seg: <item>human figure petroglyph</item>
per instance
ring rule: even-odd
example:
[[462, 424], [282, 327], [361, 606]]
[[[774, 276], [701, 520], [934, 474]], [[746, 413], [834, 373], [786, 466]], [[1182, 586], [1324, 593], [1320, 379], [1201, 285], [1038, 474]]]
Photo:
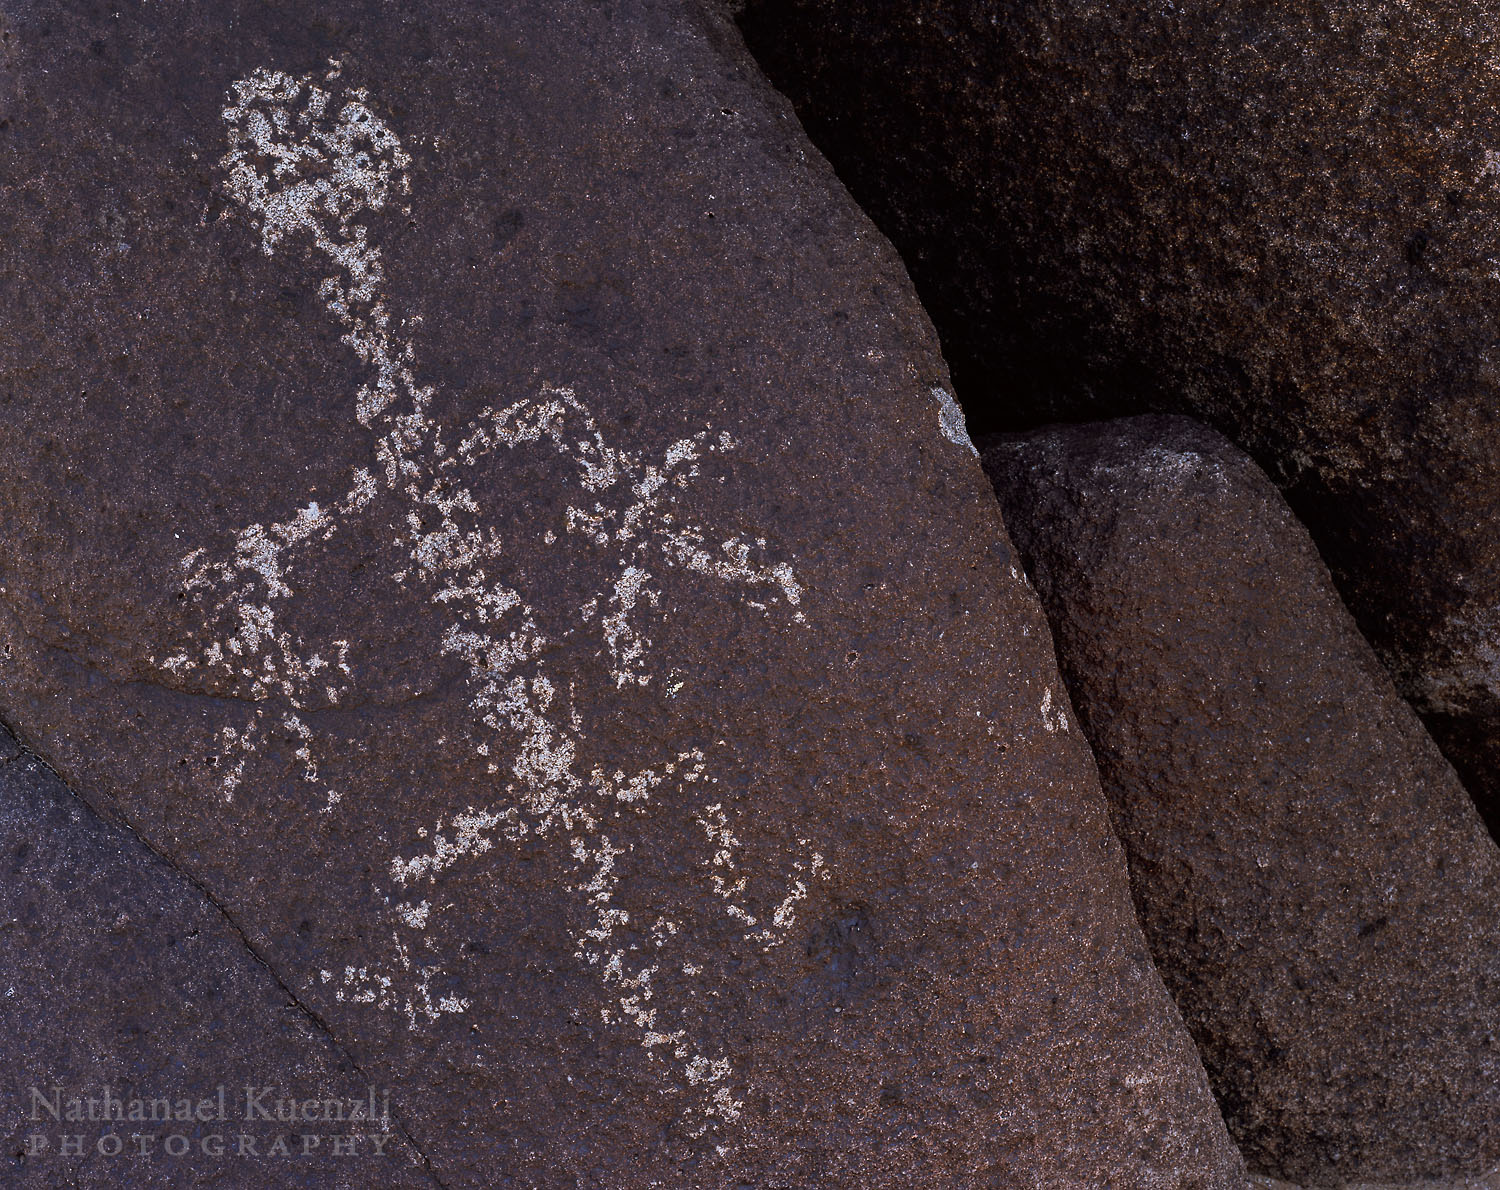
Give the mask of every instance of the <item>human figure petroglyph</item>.
[[[283, 625], [282, 612], [316, 562], [316, 550], [378, 501], [394, 503], [405, 566], [392, 578], [447, 622], [440, 650], [464, 662], [477, 748], [504, 794], [490, 807], [467, 806], [419, 832], [415, 844], [390, 860], [392, 960], [384, 970], [365, 965], [318, 973], [337, 999], [402, 1012], [412, 1027], [470, 1008], [468, 999], [431, 990], [441, 967], [425, 929], [446, 907], [435, 903], [442, 874], [456, 864], [475, 862], [499, 841], [556, 835], [578, 870], [576, 955], [612, 992], [605, 1020], [633, 1030], [652, 1059], [670, 1054], [680, 1079], [696, 1094], [696, 1130], [738, 1117], [729, 1058], [693, 1038], [681, 1004], [669, 1005], [662, 987], [701, 972], [704, 962], [665, 962], [685, 942], [682, 923], [667, 917], [636, 923], [614, 901], [628, 867], [630, 819], [663, 794], [696, 802], [705, 845], [702, 875], [743, 937], [769, 950], [784, 939], [811, 881], [827, 870], [804, 838], [779, 895], [757, 913], [732, 829], [702, 749], [687, 749], [632, 773], [598, 763], [583, 771], [582, 746], [588, 735], [564, 679], [551, 673], [543, 650], [574, 635], [596, 634], [615, 689], [646, 688], [654, 679], [647, 615], [665, 609], [667, 577], [686, 574], [757, 594], [751, 606], [803, 623], [802, 589], [789, 563], [768, 560], [765, 541], [709, 534], [680, 513], [704, 460], [734, 450], [732, 437], [705, 429], [673, 442], [656, 461], [611, 444], [574, 390], [558, 384], [479, 416], [452, 438], [432, 413], [438, 392], [416, 380], [415, 319], [402, 320], [388, 303], [382, 254], [361, 217], [410, 199], [410, 158], [361, 88], [345, 87], [337, 63], [319, 80], [259, 68], [235, 84], [224, 117], [231, 145], [222, 162], [230, 196], [255, 219], [267, 255], [291, 239], [306, 240], [334, 266], [317, 293], [368, 375], [353, 400], [353, 418], [371, 434], [373, 466], [352, 465], [348, 490], [331, 502], [312, 500], [278, 521], [240, 529], [229, 551], [195, 550], [183, 559], [183, 589], [204, 608], [204, 638], [159, 663], [177, 676], [196, 673], [243, 689], [252, 708], [243, 727], [225, 729], [223, 798], [241, 796], [260, 738], [278, 724], [295, 738], [303, 779], [321, 796], [323, 813], [336, 813], [342, 795], [321, 782], [316, 708], [337, 705], [356, 687], [347, 638], [311, 645]], [[504, 540], [465, 477], [480, 460], [515, 451], [542, 452], [565, 466], [559, 482], [577, 495], [539, 545], [587, 551], [607, 561], [605, 581], [577, 608], [559, 636], [503, 576]]]

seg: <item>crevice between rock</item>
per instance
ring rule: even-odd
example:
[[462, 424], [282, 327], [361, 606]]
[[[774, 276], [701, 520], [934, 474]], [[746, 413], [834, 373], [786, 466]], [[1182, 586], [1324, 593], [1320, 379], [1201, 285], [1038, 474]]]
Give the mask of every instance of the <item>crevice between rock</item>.
[[[326, 1021], [297, 995], [289, 984], [250, 940], [233, 915], [202, 881], [144, 838], [128, 820], [102, 811], [76, 790], [60, 773], [28, 746], [24, 736], [6, 716], [0, 713], [0, 732], [8, 733], [16, 748], [14, 755], [0, 757], [0, 770], [22, 759], [30, 759], [50, 773], [87, 812], [100, 821], [123, 829], [147, 852], [199, 893], [217, 912], [254, 961], [267, 973], [291, 1004], [320, 1032], [325, 1036], [335, 1052], [364, 1080], [370, 1080], [362, 1065], [343, 1044]], [[394, 1104], [390, 1109], [390, 1117], [402, 1138], [419, 1157], [428, 1176], [442, 1190], [451, 1190], [406, 1125]]]

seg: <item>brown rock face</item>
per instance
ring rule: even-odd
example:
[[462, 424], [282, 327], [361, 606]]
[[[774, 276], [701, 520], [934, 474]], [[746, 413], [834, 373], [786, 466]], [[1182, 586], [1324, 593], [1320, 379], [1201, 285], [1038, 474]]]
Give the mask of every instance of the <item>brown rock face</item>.
[[0, 641], [4, 715], [92, 804], [118, 816], [213, 894], [294, 994], [380, 1083], [446, 1186], [1236, 1185], [1240, 1167], [1187, 1034], [1150, 964], [1086, 746], [1068, 723], [1044, 617], [1018, 573], [927, 324], [897, 259], [848, 199], [725, 27], [670, 3], [242, 3], [7, 7], [0, 344]]
[[1061, 664], [1129, 857], [1133, 890], [1152, 951], [1198, 1043], [1228, 1121], [1252, 1169], [1315, 1184], [1367, 1179], [1385, 1182], [1481, 1171], [1500, 1160], [1500, 858], [1456, 776], [1396, 692], [1341, 603], [1309, 538], [1261, 471], [1217, 434], [1184, 418], [1147, 417], [986, 441], [985, 457], [1011, 532], [1051, 619]]
[[1192, 412], [1221, 429], [1266, 467], [1312, 532], [1358, 622], [1463, 776], [1494, 829], [1500, 829], [1500, 369], [1495, 333], [1500, 279], [1500, 78], [1492, 67], [1500, 36], [1487, 8], [1464, 3], [1109, 3], [1096, 0], [924, 0], [895, 6], [871, 0], [751, 0], [744, 22], [751, 45], [855, 194], [900, 250], [940, 331], [971, 421], [983, 431], [1149, 410]]
[[[0, 903], [0, 1032], [7, 1040], [0, 1078], [4, 1184], [9, 1187], [223, 1186], [438, 1187], [387, 1110], [384, 1089], [373, 1086], [249, 950], [218, 908], [125, 830], [103, 822], [34, 758], [15, 755], [12, 738], [0, 728], [0, 852], [5, 864]], [[318, 1105], [295, 1122], [285, 1119], [289, 1103]]]

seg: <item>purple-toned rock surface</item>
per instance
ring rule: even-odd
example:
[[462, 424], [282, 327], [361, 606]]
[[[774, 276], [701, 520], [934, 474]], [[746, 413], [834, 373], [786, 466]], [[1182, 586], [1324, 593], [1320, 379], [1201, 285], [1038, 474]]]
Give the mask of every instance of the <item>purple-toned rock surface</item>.
[[1155, 959], [1198, 1043], [1229, 1124], [1252, 1169], [1315, 1185], [1446, 1178], [1491, 1170], [1500, 1153], [1500, 857], [1460, 783], [1357, 631], [1305, 531], [1258, 467], [1215, 432], [1181, 417], [1144, 417], [985, 441], [985, 466], [997, 486], [1008, 526], [1051, 620], [1062, 668], [1129, 856], [1135, 898]]
[[123, 829], [99, 819], [35, 758], [17, 754], [12, 737], [0, 729], [0, 1033], [7, 1041], [0, 1067], [0, 1118], [4, 1125], [0, 1180], [8, 1187], [235, 1186], [438, 1187], [406, 1139], [385, 1095], [278, 982], [204, 894]]
[[1500, 361], [1495, 327], [1500, 300], [1499, 30], [1488, 7], [1458, 0], [1121, 4], [1089, 0], [748, 0], [744, 21], [751, 46], [866, 210], [900, 250], [938, 327], [970, 420], [982, 430], [1023, 430], [1043, 423], [1149, 411], [1191, 413], [1226, 433], [1265, 466], [1312, 533], [1356, 619], [1500, 833]]
[[1069, 722], [1043, 615], [1018, 573], [927, 324], [898, 261], [818, 159], [725, 24], [675, 3], [244, 3], [6, 9], [0, 408], [1, 711], [91, 804], [118, 816], [213, 895], [294, 994], [378, 1082], [447, 1186], [1237, 1185], [1241, 1170], [1189, 1038], [1148, 958], [1087, 748]]

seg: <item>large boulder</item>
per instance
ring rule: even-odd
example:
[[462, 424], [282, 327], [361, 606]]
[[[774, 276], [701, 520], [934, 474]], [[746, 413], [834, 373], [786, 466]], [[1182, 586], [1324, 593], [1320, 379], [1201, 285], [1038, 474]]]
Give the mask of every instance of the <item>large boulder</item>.
[[1463, 776], [1494, 829], [1500, 829], [1500, 373], [1494, 314], [1500, 290], [1500, 78], [1493, 69], [1500, 33], [1484, 6], [1440, 0], [1394, 5], [1376, 2], [1127, 4], [1082, 0], [914, 0], [750, 0], [744, 19], [751, 45], [865, 207], [900, 249], [939, 328], [970, 420], [984, 430], [1147, 410], [1192, 412], [1225, 432], [1266, 467], [1313, 533], [1358, 621]]
[[249, 949], [219, 908], [126, 830], [102, 821], [35, 758], [23, 754], [0, 728], [0, 852], [6, 867], [0, 890], [0, 1025], [7, 1046], [0, 1073], [4, 1184], [11, 1187], [201, 1186], [314, 1184], [331, 1188], [439, 1186], [406, 1138], [382, 1088], [374, 1085]]
[[1259, 468], [1217, 434], [1184, 418], [1147, 417], [985, 441], [985, 458], [1014, 540], [1051, 620], [1062, 668], [1085, 733], [1094, 747], [1152, 952], [1197, 1040], [1230, 1127], [1253, 1169], [1317, 1185], [1363, 1180], [1389, 1182], [1485, 1171], [1500, 1159], [1500, 856], [1460, 783], [1361, 637], [1304, 530]]
[[446, 1186], [1235, 1185], [1240, 1167], [1191, 1044], [1147, 955], [1086, 745], [1071, 727], [1043, 615], [1018, 573], [927, 323], [895, 255], [855, 208], [722, 22], [676, 3], [178, 3], [145, 6], [36, 3], [7, 9], [0, 343], [0, 635], [3, 713], [91, 804], [118, 816], [208, 891], [302, 1003], [379, 1082]]

